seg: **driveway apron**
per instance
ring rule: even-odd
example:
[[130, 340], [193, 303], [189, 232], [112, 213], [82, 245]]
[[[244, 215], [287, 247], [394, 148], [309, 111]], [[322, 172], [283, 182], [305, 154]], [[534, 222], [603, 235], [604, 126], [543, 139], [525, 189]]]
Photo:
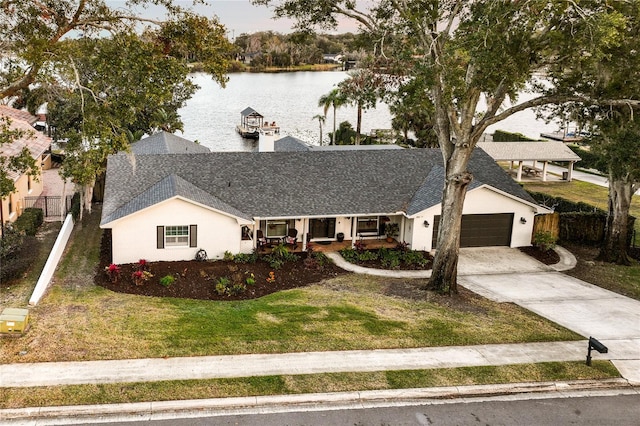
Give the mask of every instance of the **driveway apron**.
[[[459, 276], [459, 285], [498, 302], [511, 302], [559, 324], [586, 337], [594, 337], [607, 346], [610, 352], [600, 359], [611, 359], [625, 377], [635, 383], [640, 383], [640, 302], [587, 283], [575, 278], [556, 272], [543, 272], [525, 269], [517, 273], [496, 273], [463, 275]], [[594, 352], [594, 359], [598, 359], [598, 354]], [[520, 256], [516, 252], [511, 256]]]

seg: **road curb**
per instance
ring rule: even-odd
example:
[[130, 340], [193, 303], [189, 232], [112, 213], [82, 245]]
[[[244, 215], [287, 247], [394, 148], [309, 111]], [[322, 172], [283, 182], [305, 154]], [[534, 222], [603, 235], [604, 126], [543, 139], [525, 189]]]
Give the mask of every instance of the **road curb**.
[[0, 419], [3, 425], [37, 426], [59, 424], [62, 420], [66, 424], [79, 424], [122, 421], [143, 421], [182, 418], [188, 418], [257, 413], [273, 413], [295, 411], [312, 411], [362, 408], [419, 404], [431, 401], [524, 394], [564, 394], [581, 391], [619, 390], [626, 393], [640, 393], [640, 388], [631, 386], [625, 379], [605, 379], [603, 380], [581, 380], [558, 382], [535, 382], [507, 384], [457, 386], [392, 390], [380, 390], [325, 393], [239, 397], [193, 400], [184, 400], [114, 404], [47, 407], [35, 407], [0, 410]]

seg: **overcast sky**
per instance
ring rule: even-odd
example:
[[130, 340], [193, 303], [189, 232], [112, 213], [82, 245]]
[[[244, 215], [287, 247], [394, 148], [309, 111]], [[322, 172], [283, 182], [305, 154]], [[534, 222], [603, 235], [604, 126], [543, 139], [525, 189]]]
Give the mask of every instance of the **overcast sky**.
[[[282, 33], [288, 33], [292, 32], [292, 21], [285, 19], [280, 19], [276, 20], [272, 19], [273, 14], [271, 10], [263, 6], [255, 6], [251, 5], [249, 0], [208, 0], [208, 6], [199, 5], [194, 8], [202, 15], [209, 16], [216, 15], [221, 23], [226, 26], [229, 31], [229, 38], [245, 33], [251, 33], [270, 30]], [[139, 14], [149, 18], [159, 18], [163, 12], [157, 8], [150, 8], [145, 10], [141, 10]], [[354, 23], [349, 25], [345, 23], [340, 26], [337, 32], [354, 32], [358, 29]], [[112, 7], [124, 6], [124, 0], [105, 0]], [[179, 1], [175, 2], [183, 6], [189, 6], [191, 1]]]

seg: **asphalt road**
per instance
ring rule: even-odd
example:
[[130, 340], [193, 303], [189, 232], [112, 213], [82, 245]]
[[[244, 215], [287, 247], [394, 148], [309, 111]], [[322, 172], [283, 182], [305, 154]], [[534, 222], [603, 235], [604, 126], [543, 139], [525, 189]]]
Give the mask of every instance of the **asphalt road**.
[[486, 398], [475, 398], [460, 400], [434, 400], [416, 405], [364, 408], [326, 409], [319, 407], [311, 407], [302, 412], [258, 413], [190, 418], [174, 418], [165, 420], [116, 423], [104, 423], [103, 426], [130, 426], [136, 424], [148, 426], [199, 426], [210, 425], [309, 426], [331, 425], [376, 426], [416, 425], [420, 426], [455, 425], [492, 425], [534, 425], [538, 426], [579, 424], [583, 426], [596, 425], [636, 426], [640, 424], [640, 395], [637, 393], [625, 395], [605, 395], [604, 393], [598, 396], [581, 396], [557, 397], [547, 394], [526, 394]]

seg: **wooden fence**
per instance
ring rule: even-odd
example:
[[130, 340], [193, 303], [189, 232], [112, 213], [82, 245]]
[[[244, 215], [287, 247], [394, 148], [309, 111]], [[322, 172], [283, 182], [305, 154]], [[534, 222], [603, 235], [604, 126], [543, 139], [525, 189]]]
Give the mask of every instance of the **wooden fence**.
[[536, 215], [534, 219], [533, 232], [532, 236], [534, 236], [539, 232], [548, 232], [552, 234], [557, 240], [560, 235], [560, 217], [559, 213], [553, 213], [551, 214]]

